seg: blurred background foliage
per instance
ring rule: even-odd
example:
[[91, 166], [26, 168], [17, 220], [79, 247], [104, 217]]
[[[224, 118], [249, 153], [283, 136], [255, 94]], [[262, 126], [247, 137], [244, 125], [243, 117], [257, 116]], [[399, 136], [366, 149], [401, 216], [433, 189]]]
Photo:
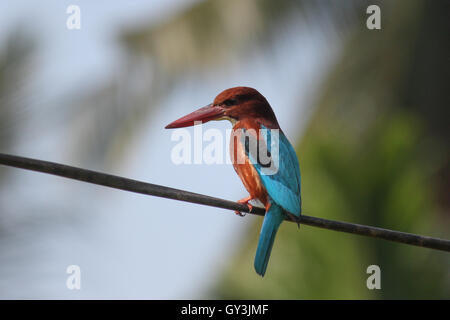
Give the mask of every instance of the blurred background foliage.
[[[29, 35], [26, 35], [22, 30], [18, 30], [5, 39], [0, 50], [0, 149], [6, 149], [14, 143], [15, 135], [15, 130], [13, 123], [26, 112], [26, 106], [29, 101], [30, 96], [29, 89], [29, 74], [31, 72], [31, 62], [33, 50], [33, 42]], [[0, 178], [2, 173], [4, 168], [0, 168]]]
[[[444, 31], [450, 29], [443, 2], [400, 1], [387, 12], [383, 11], [383, 31], [369, 37], [370, 31], [364, 28], [356, 28], [347, 41], [340, 57], [331, 71], [317, 100], [315, 112], [297, 149], [302, 169], [302, 190], [304, 201], [304, 213], [344, 221], [349, 221], [424, 234], [431, 233], [448, 238], [449, 217], [448, 212], [448, 171], [449, 167], [448, 92], [443, 88], [450, 74], [447, 60], [450, 52], [439, 44], [449, 42]], [[255, 226], [254, 233], [230, 267], [216, 291], [219, 298], [268, 298], [272, 299], [321, 298], [333, 299], [346, 298], [446, 298], [450, 297], [449, 282], [449, 259], [447, 254], [435, 251], [421, 250], [387, 242], [331, 232], [321, 232], [304, 226], [300, 231], [293, 225], [284, 224], [278, 236], [267, 277], [262, 281], [244, 267], [252, 262], [259, 225]], [[367, 276], [361, 267], [376, 263], [382, 269], [382, 290], [368, 291], [364, 280]]]
[[[312, 104], [311, 115], [296, 148], [302, 171], [304, 214], [449, 238], [449, 191], [450, 172], [448, 90], [450, 46], [446, 46], [449, 28], [448, 1], [383, 1], [207, 0], [196, 2], [179, 12], [150, 25], [120, 32], [119, 38], [124, 49], [125, 61], [116, 76], [67, 99], [71, 103], [66, 121], [71, 133], [72, 156], [105, 171], [109, 161], [121, 162], [130, 141], [145, 123], [145, 115], [155, 110], [180, 82], [187, 77], [224, 72], [229, 65], [258, 53], [269, 54], [277, 44], [277, 38], [288, 32], [298, 20], [311, 29], [321, 29], [324, 37], [333, 37], [342, 42], [341, 50], [325, 77]], [[257, 299], [404, 298], [450, 298], [450, 258], [444, 253], [303, 226], [298, 230], [294, 224], [283, 224], [277, 237], [266, 277], [262, 279], [255, 274], [252, 266], [260, 224], [259, 219], [236, 244], [238, 248], [221, 275], [208, 291], [207, 298]], [[7, 124], [25, 108], [26, 102], [15, 97], [27, 97], [26, 93], [17, 94], [13, 88], [22, 88], [27, 75], [22, 72], [31, 51], [33, 41], [14, 36], [0, 50], [0, 148], [14, 143], [14, 133]], [[365, 9], [370, 4], [378, 4], [382, 9], [382, 30], [368, 30], [365, 26]], [[378, 264], [382, 271], [382, 290], [367, 291], [365, 267]]]

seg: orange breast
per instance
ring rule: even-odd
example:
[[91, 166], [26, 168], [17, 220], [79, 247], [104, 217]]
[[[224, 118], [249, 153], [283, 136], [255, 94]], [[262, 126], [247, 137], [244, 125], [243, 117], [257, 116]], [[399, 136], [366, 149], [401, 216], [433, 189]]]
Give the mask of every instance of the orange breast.
[[240, 129], [237, 123], [234, 127], [236, 137], [233, 144], [233, 132], [230, 141], [230, 154], [232, 163], [235, 170], [251, 197], [260, 200], [265, 206], [267, 203], [267, 193], [264, 186], [261, 181], [259, 177], [258, 173], [246, 155], [244, 147], [240, 142], [240, 135], [239, 130], [235, 129]]

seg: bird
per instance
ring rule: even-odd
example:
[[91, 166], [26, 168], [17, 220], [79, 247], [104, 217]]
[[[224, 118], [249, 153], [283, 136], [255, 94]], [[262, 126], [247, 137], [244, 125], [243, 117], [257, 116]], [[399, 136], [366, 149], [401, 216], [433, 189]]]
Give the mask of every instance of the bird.
[[[264, 205], [265, 213], [260, 233], [254, 261], [254, 268], [257, 274], [264, 277], [268, 264], [276, 234], [282, 222], [287, 218], [295, 221], [299, 224], [302, 209], [301, 192], [301, 179], [299, 162], [295, 150], [281, 129], [274, 113], [266, 98], [254, 88], [241, 86], [227, 89], [218, 94], [212, 103], [172, 122], [164, 128], [169, 129], [187, 127], [208, 122], [214, 120], [229, 120], [233, 127], [231, 132], [230, 151], [233, 167], [250, 196], [237, 201], [241, 203], [247, 205], [251, 213], [253, 207], [250, 201], [257, 200]], [[240, 212], [236, 211], [236, 214], [243, 216]]]

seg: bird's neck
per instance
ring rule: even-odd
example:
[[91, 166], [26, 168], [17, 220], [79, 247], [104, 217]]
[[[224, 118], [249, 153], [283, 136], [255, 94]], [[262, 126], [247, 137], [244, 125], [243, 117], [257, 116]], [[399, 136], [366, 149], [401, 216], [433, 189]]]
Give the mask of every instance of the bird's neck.
[[268, 129], [280, 129], [280, 128], [276, 120], [274, 121], [263, 118], [245, 118], [238, 120], [233, 123], [233, 130], [240, 129], [250, 129], [259, 130], [263, 126]]

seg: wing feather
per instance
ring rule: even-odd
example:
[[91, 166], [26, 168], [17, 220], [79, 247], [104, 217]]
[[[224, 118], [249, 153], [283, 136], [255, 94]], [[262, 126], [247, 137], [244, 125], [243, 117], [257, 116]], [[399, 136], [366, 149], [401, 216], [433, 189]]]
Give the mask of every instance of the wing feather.
[[[259, 138], [253, 145], [257, 145], [257, 148], [252, 148], [252, 135], [248, 134], [240, 136], [247, 155], [257, 171], [259, 176], [271, 199], [283, 208], [283, 209], [296, 216], [300, 216], [301, 212], [301, 178], [298, 160], [294, 149], [281, 130], [274, 131], [261, 126]], [[260, 156], [267, 154], [267, 156]]]

